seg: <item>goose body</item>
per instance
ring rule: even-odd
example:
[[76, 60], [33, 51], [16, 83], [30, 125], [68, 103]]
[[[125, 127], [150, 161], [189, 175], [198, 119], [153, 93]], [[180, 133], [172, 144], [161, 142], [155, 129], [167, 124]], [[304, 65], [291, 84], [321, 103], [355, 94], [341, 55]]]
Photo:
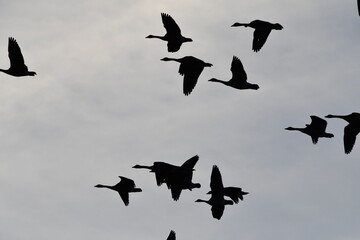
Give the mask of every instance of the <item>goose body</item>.
[[183, 42], [192, 42], [192, 39], [184, 37], [181, 35], [181, 31], [179, 27], [173, 18], [169, 15], [165, 13], [161, 13], [162, 20], [165, 30], [166, 28], [166, 34], [163, 36], [149, 35], [145, 38], [157, 38], [168, 42], [167, 44], [168, 52], [177, 52], [180, 48]]
[[213, 218], [220, 220], [223, 214], [225, 207], [225, 205], [233, 205], [233, 201], [224, 199], [224, 189], [222, 181], [221, 173], [216, 165], [214, 165], [212, 170], [210, 183], [211, 193], [211, 198], [208, 200], [198, 199], [194, 202], [203, 202], [208, 204], [211, 205], [211, 209]]
[[254, 29], [252, 48], [253, 51], [257, 52], [262, 48], [266, 41], [269, 35], [272, 30], [280, 30], [284, 28], [278, 23], [272, 23], [260, 20], [255, 20], [249, 23], [235, 23], [231, 26], [234, 27], [240, 27], [238, 26], [250, 27]]
[[[224, 196], [230, 197], [233, 202], [235, 203], [239, 203], [239, 200], [243, 201], [243, 196], [248, 194], [248, 192], [246, 192], [242, 191], [242, 188], [236, 187], [225, 187], [224, 186], [223, 191]], [[212, 191], [210, 191], [206, 194], [212, 194]]]
[[354, 112], [348, 115], [332, 115], [330, 114], [324, 117], [329, 118], [339, 118], [344, 120], [348, 122], [349, 123], [344, 129], [343, 144], [344, 142], [344, 150], [346, 154], [349, 154], [352, 150], [355, 144], [356, 140], [356, 136], [359, 134], [360, 130], [360, 113]]
[[95, 185], [95, 187], [100, 188], [107, 188], [115, 191], [118, 192], [126, 207], [129, 203], [129, 193], [132, 192], [141, 192], [143, 191], [139, 188], [136, 188], [134, 181], [130, 179], [125, 177], [120, 176], [118, 177], [122, 180], [120, 182], [113, 186], [106, 185], [100, 184]]
[[312, 139], [313, 144], [315, 144], [317, 143], [319, 138], [323, 137], [324, 138], [330, 138], [334, 137], [334, 135], [326, 132], [326, 128], [327, 124], [326, 120], [323, 119], [319, 117], [313, 115], [309, 117], [312, 119], [312, 120], [310, 124], [306, 124], [306, 127], [304, 128], [297, 128], [291, 127], [285, 128], [286, 130], [295, 131], [299, 131], [310, 136]]
[[0, 69], [0, 71], [1, 71], [9, 75], [17, 77], [26, 76], [34, 76], [37, 74], [36, 73], [32, 71], [28, 71], [28, 69], [26, 65], [25, 64], [23, 56], [21, 52], [21, 50], [17, 42], [14, 38], [10, 37], [8, 43], [8, 55], [10, 62], [10, 68], [6, 70], [4, 69]]
[[225, 81], [214, 78], [213, 78], [208, 81], [215, 82], [219, 82], [223, 84], [240, 90], [247, 89], [252, 89], [256, 90], [260, 87], [256, 84], [254, 84], [247, 82], [247, 75], [245, 71], [242, 63], [238, 57], [234, 56], [231, 64], [231, 68], [230, 69], [232, 73], [232, 77], [229, 81]]
[[175, 59], [177, 58], [170, 58], [166, 57], [160, 60], [165, 61], [175, 61], [180, 63], [179, 72], [180, 75], [184, 76], [183, 81], [183, 92], [185, 95], [189, 95], [192, 91], [197, 83], [199, 77], [205, 67], [211, 67], [212, 65], [192, 56], [184, 56], [186, 57]]

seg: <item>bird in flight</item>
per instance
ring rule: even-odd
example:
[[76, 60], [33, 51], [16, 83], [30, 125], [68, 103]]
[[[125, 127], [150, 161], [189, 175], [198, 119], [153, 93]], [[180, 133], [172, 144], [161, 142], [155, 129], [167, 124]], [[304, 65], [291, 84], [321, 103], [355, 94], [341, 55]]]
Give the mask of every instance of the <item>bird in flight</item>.
[[283, 26], [278, 23], [273, 24], [273, 23], [268, 22], [260, 20], [255, 20], [249, 23], [237, 23], [239, 22], [234, 23], [231, 27], [236, 27], [241, 26], [254, 28], [255, 30], [253, 36], [252, 50], [256, 52], [257, 52], [262, 48], [266, 41], [269, 35], [272, 30], [279, 30], [283, 29]]
[[10, 37], [8, 43], [8, 55], [10, 62], [10, 68], [6, 70], [4, 69], [0, 69], [0, 71], [1, 71], [9, 75], [17, 77], [26, 76], [32, 76], [36, 75], [36, 73], [32, 71], [28, 71], [28, 69], [26, 65], [25, 64], [23, 56], [21, 52], [21, 50], [17, 42], [14, 38]]
[[117, 192], [118, 192], [126, 207], [129, 203], [129, 193], [132, 192], [142, 192], [142, 189], [138, 188], [136, 188], [136, 186], [133, 180], [125, 177], [120, 176], [118, 177], [122, 180], [120, 182], [113, 186], [104, 185], [100, 184], [95, 185], [95, 187], [100, 188], [108, 188]]
[[168, 42], [167, 44], [168, 52], [177, 52], [180, 48], [183, 42], [192, 42], [192, 40], [193, 39], [184, 37], [181, 35], [181, 31], [179, 27], [173, 18], [169, 15], [165, 13], [161, 13], [162, 20], [165, 30], [166, 28], [166, 34], [163, 36], [149, 35], [145, 38], [157, 38]]
[[326, 130], [327, 125], [327, 121], [319, 117], [313, 115], [309, 117], [311, 118], [311, 124], [306, 124], [306, 128], [300, 128], [288, 127], [284, 129], [287, 130], [294, 131], [299, 131], [310, 136], [312, 139], [313, 144], [317, 144], [319, 137], [331, 138], [335, 136], [331, 133], [327, 133]]
[[184, 76], [183, 81], [183, 92], [186, 96], [190, 94], [194, 88], [197, 83], [198, 79], [204, 68], [205, 67], [211, 67], [212, 65], [192, 56], [184, 56], [186, 57], [175, 59], [177, 58], [170, 58], [166, 57], [160, 60], [165, 61], [175, 61], [180, 63], [179, 71], [178, 71], [180, 75]]
[[225, 207], [225, 205], [233, 205], [233, 201], [224, 199], [224, 189], [221, 174], [218, 167], [214, 165], [212, 170], [210, 183], [211, 193], [211, 198], [208, 200], [197, 199], [195, 202], [204, 202], [212, 206], [211, 209], [213, 218], [220, 220], [223, 214]]
[[344, 129], [343, 144], [344, 142], [344, 150], [346, 154], [349, 154], [352, 150], [354, 146], [356, 141], [356, 137], [360, 131], [360, 113], [354, 112], [348, 115], [332, 115], [330, 114], [324, 117], [329, 118], [339, 118], [344, 120], [348, 122], [349, 123]]
[[214, 78], [213, 78], [208, 81], [215, 82], [219, 82], [223, 84], [234, 88], [237, 89], [243, 90], [244, 89], [252, 89], [256, 90], [260, 87], [256, 84], [254, 84], [247, 82], [247, 75], [245, 71], [242, 63], [238, 57], [234, 56], [232, 60], [231, 67], [230, 69], [232, 73], [232, 77], [229, 81], [225, 81]]

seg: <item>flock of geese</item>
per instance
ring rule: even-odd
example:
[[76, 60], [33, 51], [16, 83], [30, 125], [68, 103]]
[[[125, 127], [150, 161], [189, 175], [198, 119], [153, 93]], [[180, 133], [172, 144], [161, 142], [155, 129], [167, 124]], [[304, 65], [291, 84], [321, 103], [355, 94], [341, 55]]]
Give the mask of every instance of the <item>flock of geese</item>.
[[[200, 183], [192, 183], [194, 168], [200, 157], [196, 155], [186, 161], [180, 166], [173, 165], [165, 162], [154, 162], [152, 166], [138, 165], [132, 167], [136, 169], [146, 169], [155, 174], [156, 183], [159, 187], [164, 183], [171, 192], [172, 199], [176, 201], [179, 200], [182, 190], [191, 190], [201, 187]], [[248, 192], [244, 192], [241, 187], [224, 187], [221, 174], [218, 167], [214, 164], [211, 174], [210, 183], [209, 200], [198, 199], [194, 202], [203, 202], [210, 205], [213, 218], [220, 220], [223, 214], [226, 205], [231, 205], [239, 203]], [[211, 67], [212, 64], [191, 56], [186, 56], [182, 58], [171, 58], [167, 57], [160, 59], [163, 61], [174, 61], [180, 63], [179, 74], [183, 76], [183, 93], [188, 96], [193, 90], [196, 85], [198, 79], [205, 67]], [[145, 38], [157, 38], [167, 42], [167, 48], [168, 52], [177, 52], [183, 43], [192, 42], [192, 39], [182, 36], [180, 28], [171, 16], [165, 13], [161, 13], [162, 21], [167, 33], [163, 36], [149, 35]], [[6, 70], [0, 68], [0, 71], [15, 77], [28, 76], [35, 76], [36, 72], [28, 70], [19, 46], [17, 42], [14, 38], [10, 37], [8, 44], [8, 54], [10, 61], [10, 68]], [[254, 29], [252, 45], [252, 50], [256, 52], [260, 51], [272, 30], [280, 30], [284, 28], [278, 23], [275, 24], [260, 20], [255, 20], [249, 23], [235, 23], [230, 27], [249, 27]], [[232, 60], [231, 67], [232, 76], [230, 80], [225, 81], [213, 78], [208, 81], [213, 82], [218, 82], [230, 87], [241, 90], [250, 89], [256, 90], [260, 88], [258, 85], [247, 82], [247, 76], [242, 63], [238, 57], [234, 56]], [[355, 144], [357, 134], [360, 132], [360, 113], [354, 112], [348, 115], [327, 115], [326, 118], [341, 118], [349, 123], [344, 129], [343, 141], [345, 154], [349, 154], [352, 150]], [[311, 124], [306, 124], [306, 127], [302, 128], [289, 127], [284, 129], [291, 131], [299, 131], [310, 136], [315, 145], [319, 138], [333, 138], [334, 134], [326, 132], [327, 121], [317, 116], [311, 115]], [[115, 185], [108, 185], [98, 184], [94, 187], [101, 188], [107, 188], [118, 192], [126, 207], [129, 203], [129, 193], [142, 192], [142, 189], [136, 187], [135, 182], [131, 179], [119, 175], [120, 181]], [[175, 232], [171, 230], [167, 240], [175, 240]], [[360, 16], [360, 3], [358, 6]]]

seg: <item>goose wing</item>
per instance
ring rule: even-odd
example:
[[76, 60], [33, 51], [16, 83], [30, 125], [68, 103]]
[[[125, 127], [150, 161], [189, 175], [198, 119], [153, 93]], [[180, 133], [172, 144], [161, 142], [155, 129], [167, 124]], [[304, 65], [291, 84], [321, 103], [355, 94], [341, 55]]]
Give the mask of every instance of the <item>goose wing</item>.
[[199, 157], [200, 156], [196, 155], [186, 161], [180, 166], [183, 168], [188, 168], [192, 169], [194, 168], [196, 164], [199, 159]]
[[352, 151], [354, 144], [355, 146], [356, 137], [359, 132], [359, 128], [356, 128], [356, 126], [349, 124], [344, 129], [344, 137], [343, 137], [345, 153], [348, 154]]
[[168, 237], [167, 236], [167, 240], [175, 240], [176, 238], [175, 232], [172, 230], [171, 230]]
[[14, 38], [10, 37], [9, 39], [8, 46], [8, 54], [10, 61], [10, 68], [13, 69], [24, 69], [24, 67], [27, 71], [27, 68], [24, 62], [24, 59], [19, 46], [17, 42]]
[[235, 81], [246, 82], [247, 78], [247, 75], [245, 71], [242, 63], [238, 57], [234, 56], [232, 62], [230, 70], [231, 70], [232, 74], [232, 79], [229, 81]]
[[215, 194], [223, 190], [223, 186], [222, 177], [218, 167], [215, 165], [214, 165], [212, 170], [210, 183], [210, 187], [213, 194]]
[[193, 57], [184, 57], [181, 62], [179, 70], [179, 74], [184, 76], [183, 83], [183, 92], [185, 95], [189, 95], [192, 91], [196, 85], [199, 77], [204, 68], [204, 63], [203, 61]]
[[167, 35], [174, 36], [179, 36], [181, 35], [181, 31], [179, 27], [173, 18], [169, 15], [165, 13], [161, 13], [162, 20], [165, 30], [166, 28]]
[[312, 120], [310, 125], [312, 129], [313, 128], [316, 131], [321, 133], [325, 132], [327, 125], [327, 121], [319, 117], [313, 115], [311, 116], [310, 116]]
[[129, 202], [129, 193], [124, 191], [120, 191], [122, 192], [119, 192], [119, 194], [125, 205], [126, 206], [128, 206]]
[[262, 47], [265, 43], [271, 31], [271, 29], [269, 28], [256, 28], [253, 35], [253, 46], [252, 44], [253, 51], [258, 52]]
[[122, 186], [120, 187], [127, 189], [131, 189], [136, 187], [135, 182], [131, 179], [121, 176], [118, 177], [121, 179], [121, 180], [119, 184], [120, 185]]

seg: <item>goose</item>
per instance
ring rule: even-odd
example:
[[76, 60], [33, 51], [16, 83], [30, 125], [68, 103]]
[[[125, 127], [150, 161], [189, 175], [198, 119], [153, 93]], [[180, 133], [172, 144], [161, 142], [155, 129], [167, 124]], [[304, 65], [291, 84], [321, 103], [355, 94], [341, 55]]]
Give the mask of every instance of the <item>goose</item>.
[[[250, 193], [242, 191], [242, 188], [236, 187], [224, 187], [223, 190], [223, 194], [226, 196], [230, 197], [235, 204], [239, 203], [239, 198], [242, 202], [243, 200], [243, 196], [248, 194]], [[210, 191], [206, 194], [212, 194], [212, 191]]]
[[233, 205], [233, 201], [224, 199], [224, 188], [223, 186], [221, 174], [218, 167], [214, 165], [212, 170], [210, 183], [211, 193], [211, 198], [208, 200], [198, 199], [194, 202], [203, 202], [208, 204], [212, 206], [211, 209], [213, 218], [220, 220], [223, 214], [225, 207], [225, 205]]
[[95, 187], [100, 188], [108, 188], [110, 189], [118, 192], [126, 207], [129, 203], [129, 193], [132, 192], [142, 192], [142, 189], [138, 188], [136, 188], [136, 186], [133, 180], [122, 176], [120, 176], [118, 177], [122, 180], [120, 182], [113, 186], [104, 185], [100, 184], [95, 185]]
[[166, 34], [163, 36], [148, 35], [146, 38], [157, 38], [168, 42], [167, 44], [168, 52], [177, 52], [180, 48], [183, 42], [192, 42], [192, 40], [193, 39], [184, 37], [181, 35], [181, 31], [179, 27], [171, 16], [165, 13], [161, 13], [162, 21], [164, 26], [166, 30]]
[[167, 238], [167, 240], [175, 240], [176, 238], [176, 236], [175, 231], [171, 230]]
[[269, 35], [272, 30], [282, 30], [283, 26], [278, 23], [273, 24], [273, 23], [268, 22], [260, 20], [255, 20], [249, 23], [237, 23], [239, 22], [234, 23], [231, 27], [236, 27], [241, 26], [254, 28], [255, 30], [253, 35], [253, 39], [252, 50], [255, 52], [257, 52], [262, 48], [266, 41]]
[[233, 57], [230, 69], [232, 73], [232, 77], [229, 81], [225, 81], [214, 78], [213, 78], [208, 81], [215, 82], [219, 82], [225, 85], [238, 89], [242, 90], [243, 89], [252, 89], [256, 90], [260, 87], [256, 84], [248, 83], [247, 80], [247, 75], [245, 71], [242, 63], [238, 57], [234, 56]]
[[169, 177], [169, 173], [171, 173], [175, 169], [180, 167], [193, 169], [199, 158], [197, 155], [196, 155], [191, 158], [185, 161], [182, 165], [183, 166], [176, 166], [168, 163], [162, 162], [154, 162], [152, 166], [139, 165], [139, 164], [133, 166], [133, 168], [138, 169], [149, 169], [150, 171], [155, 173], [156, 181], [158, 186], [160, 186], [164, 183], [168, 184], [167, 185], [169, 189], [171, 187], [170, 186], [168, 182]]
[[299, 131], [310, 136], [312, 139], [313, 144], [317, 143], [319, 138], [322, 137], [327, 138], [331, 138], [335, 136], [331, 133], [327, 133], [326, 131], [327, 121], [319, 117], [313, 115], [309, 117], [312, 119], [310, 120], [312, 120], [310, 124], [306, 124], [306, 128], [300, 128], [288, 127], [284, 129], [287, 130], [294, 131]]
[[10, 37], [8, 40], [8, 56], [10, 60], [10, 68], [6, 70], [2, 69], [0, 69], [0, 71], [12, 76], [18, 77], [25, 76], [35, 76], [37, 72], [29, 71], [28, 70], [28, 69], [24, 62], [24, 59], [19, 46], [17, 42], [14, 38]]
[[344, 146], [344, 150], [346, 154], [349, 154], [352, 150], [355, 144], [356, 138], [356, 137], [360, 131], [360, 113], [354, 112], [348, 115], [334, 115], [330, 114], [324, 117], [329, 118], [339, 118], [344, 120], [348, 122], [349, 123], [344, 129], [344, 134], [343, 138]]
[[360, 0], [357, 0], [358, 13], [360, 17]]
[[193, 175], [194, 167], [199, 158], [196, 154], [195, 156], [186, 161], [186, 162], [179, 167], [176, 167], [172, 169], [169, 173], [166, 178], [166, 182], [168, 187], [171, 191], [172, 198], [176, 201], [179, 200], [181, 192], [185, 189], [189, 189], [191, 191], [195, 188], [200, 188], [202, 184], [198, 183], [193, 183], [192, 180]]
[[180, 63], [179, 72], [180, 75], [184, 76], [183, 81], [183, 92], [186, 96], [190, 94], [194, 88], [200, 75], [205, 67], [211, 67], [212, 65], [211, 63], [207, 63], [199, 59], [192, 56], [187, 56], [178, 59], [174, 58], [170, 58], [166, 57], [161, 59], [163, 61], [175, 61]]
[[167, 175], [171, 170], [171, 169], [175, 167], [174, 165], [163, 162], [154, 162], [152, 166], [138, 165], [138, 164], [132, 167], [136, 169], [149, 169], [150, 171], [155, 173], [156, 182], [158, 186], [160, 186], [167, 181], [165, 181]]

